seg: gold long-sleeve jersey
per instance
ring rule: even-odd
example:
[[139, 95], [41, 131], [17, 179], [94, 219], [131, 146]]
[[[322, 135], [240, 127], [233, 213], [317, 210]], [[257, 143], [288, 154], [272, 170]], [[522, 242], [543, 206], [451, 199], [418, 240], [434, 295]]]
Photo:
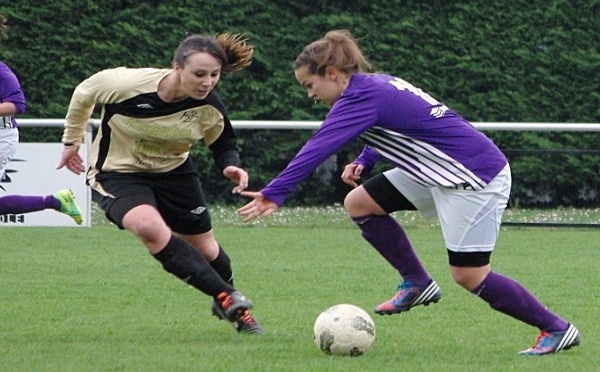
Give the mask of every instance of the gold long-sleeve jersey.
[[121, 67], [101, 71], [88, 78], [76, 87], [69, 106], [62, 141], [67, 146], [78, 145], [82, 143], [87, 125], [97, 104], [102, 106], [101, 123], [88, 154], [88, 182], [93, 186], [95, 176], [99, 171], [133, 173], [153, 173], [168, 172], [183, 164], [188, 157], [191, 146], [201, 139], [209, 146], [218, 167], [222, 169], [229, 165], [240, 166], [239, 154], [236, 149], [236, 139], [224, 105], [216, 93], [212, 91], [203, 101], [190, 98], [176, 102], [165, 102], [160, 99], [157, 93], [159, 82], [170, 73], [172, 69], [138, 68], [130, 68]]

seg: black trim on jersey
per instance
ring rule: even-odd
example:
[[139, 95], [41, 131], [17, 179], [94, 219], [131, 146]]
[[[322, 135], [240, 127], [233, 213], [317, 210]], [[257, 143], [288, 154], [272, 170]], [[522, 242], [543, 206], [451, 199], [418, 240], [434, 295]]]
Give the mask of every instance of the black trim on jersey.
[[99, 143], [98, 154], [96, 161], [96, 163], [92, 165], [95, 169], [102, 170], [104, 164], [108, 155], [111, 135], [112, 130], [108, 124], [113, 114], [106, 110], [104, 114], [101, 119], [101, 125], [102, 136]]
[[[212, 153], [217, 168], [221, 171], [228, 166], [232, 165], [234, 166], [241, 167], [241, 162], [237, 148], [237, 139], [229, 118], [226, 108], [218, 95], [214, 94], [215, 103], [212, 105], [217, 108], [222, 114], [224, 118], [224, 126], [223, 131], [217, 140], [212, 144], [209, 147]], [[213, 96], [212, 91], [209, 97]]]
[[111, 116], [115, 114], [120, 114], [127, 117], [138, 118], [147, 118], [167, 116], [179, 112], [208, 105], [213, 106], [225, 116], [226, 114], [223, 109], [222, 104], [217, 95], [211, 92], [204, 100], [196, 100], [192, 98], [188, 98], [181, 101], [173, 102], [166, 102], [160, 99], [157, 92], [141, 94], [126, 100], [112, 104], [105, 104], [106, 113], [111, 112]]

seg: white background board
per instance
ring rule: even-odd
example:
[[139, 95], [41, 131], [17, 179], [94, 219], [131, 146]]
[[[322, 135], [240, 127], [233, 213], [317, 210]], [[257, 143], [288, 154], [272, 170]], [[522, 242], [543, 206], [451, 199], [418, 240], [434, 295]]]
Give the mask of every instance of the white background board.
[[[62, 143], [19, 143], [17, 149], [16, 154], [7, 166], [8, 175], [12, 182], [4, 182], [0, 184], [6, 191], [0, 189], [0, 196], [19, 194], [20, 195], [38, 195], [43, 196], [53, 194], [61, 189], [70, 188], [74, 193], [76, 199], [81, 208], [84, 220], [81, 226], [91, 226], [91, 192], [85, 183], [85, 174], [75, 175], [66, 169], [56, 170], [63, 148]], [[71, 218], [52, 209], [42, 211], [16, 215], [6, 215], [0, 216], [0, 228], [6, 226], [78, 226]], [[87, 159], [87, 146], [80, 146], [79, 153], [83, 159]]]

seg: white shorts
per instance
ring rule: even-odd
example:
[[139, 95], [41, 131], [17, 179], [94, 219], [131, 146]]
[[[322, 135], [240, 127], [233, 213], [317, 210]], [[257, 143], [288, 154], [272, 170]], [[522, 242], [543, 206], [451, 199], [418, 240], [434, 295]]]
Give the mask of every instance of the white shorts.
[[503, 170], [481, 191], [451, 189], [440, 187], [426, 187], [417, 183], [400, 170], [396, 169], [386, 171], [384, 175], [422, 214], [426, 218], [438, 217], [447, 249], [451, 251], [464, 253], [471, 252], [491, 252], [495, 246], [503, 214], [508, 202], [511, 188], [511, 172], [508, 163]]
[[17, 128], [2, 128], [0, 131], [0, 181], [4, 178], [7, 164], [15, 154], [19, 140], [19, 133]]

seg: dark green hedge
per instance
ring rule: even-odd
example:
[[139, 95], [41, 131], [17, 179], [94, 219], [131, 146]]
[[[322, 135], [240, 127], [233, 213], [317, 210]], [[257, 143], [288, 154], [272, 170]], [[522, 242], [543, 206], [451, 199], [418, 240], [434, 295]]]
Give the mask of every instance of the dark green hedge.
[[[315, 106], [294, 79], [291, 64], [304, 45], [320, 37], [329, 29], [348, 28], [359, 38], [364, 51], [378, 70], [398, 75], [427, 91], [470, 120], [478, 122], [571, 122], [600, 123], [600, 56], [597, 39], [600, 28], [600, 0], [431, 1], [421, 2], [400, 0], [344, 1], [250, 0], [244, 1], [182, 0], [160, 1], [108, 0], [16, 1], [0, 0], [0, 11], [9, 18], [11, 30], [0, 51], [0, 58], [15, 69], [29, 100], [28, 118], [51, 118], [64, 117], [73, 88], [87, 76], [101, 69], [122, 65], [168, 67], [173, 51], [186, 32], [216, 33], [223, 32], [245, 32], [257, 49], [252, 67], [240, 73], [224, 77], [218, 89], [235, 120], [320, 120], [328, 109]], [[514, 181], [512, 204], [523, 206], [599, 206], [600, 159], [597, 154], [510, 155], [512, 149], [544, 149], [553, 150], [598, 149], [599, 133], [523, 132], [491, 132], [491, 136], [511, 158]], [[252, 178], [251, 188], [260, 188], [281, 170], [310, 135], [307, 131], [240, 131], [242, 155]], [[339, 169], [362, 147], [357, 144], [345, 150], [297, 190], [290, 203], [327, 204], [341, 202], [348, 189], [338, 181]], [[217, 176], [204, 146], [194, 148], [209, 197], [215, 201], [241, 202], [222, 191], [230, 185]], [[22, 130], [22, 141], [57, 140], [61, 133], [47, 128]]]

